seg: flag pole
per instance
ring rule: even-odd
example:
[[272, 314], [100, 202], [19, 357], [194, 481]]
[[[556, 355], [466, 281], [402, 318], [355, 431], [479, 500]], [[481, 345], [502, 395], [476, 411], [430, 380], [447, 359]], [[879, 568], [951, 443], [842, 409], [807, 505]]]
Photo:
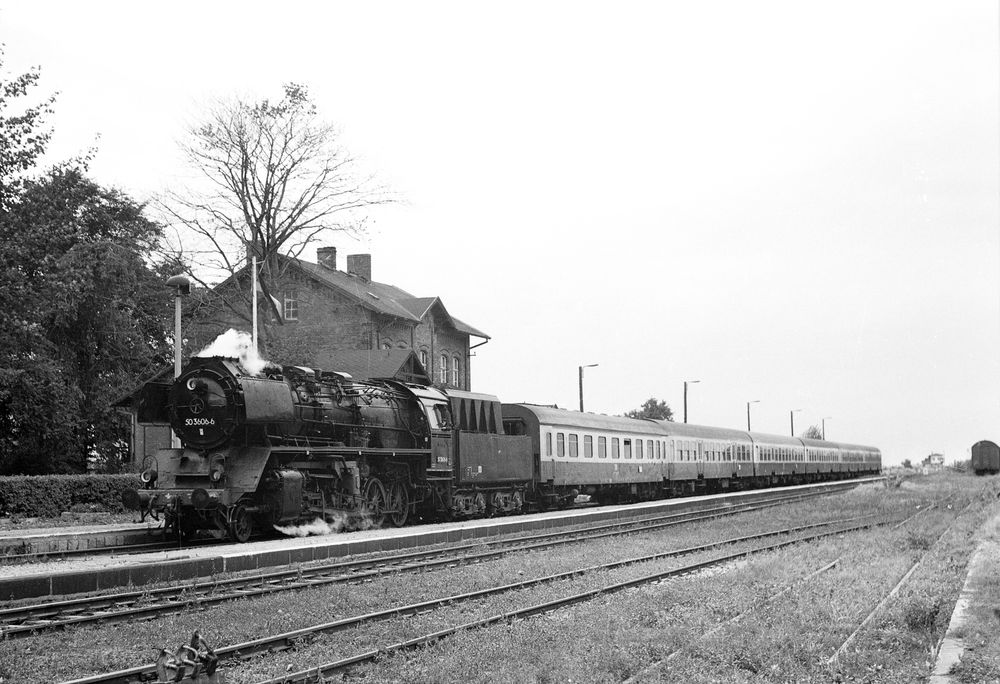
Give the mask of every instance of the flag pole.
[[257, 293], [258, 289], [257, 276], [257, 261], [255, 253], [252, 257], [252, 344], [255, 353], [259, 353], [258, 344], [258, 316]]

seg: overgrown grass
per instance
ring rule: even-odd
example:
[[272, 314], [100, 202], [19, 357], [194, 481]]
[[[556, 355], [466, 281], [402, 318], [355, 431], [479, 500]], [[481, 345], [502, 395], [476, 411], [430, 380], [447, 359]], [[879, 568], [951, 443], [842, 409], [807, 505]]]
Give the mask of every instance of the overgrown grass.
[[[910, 480], [893, 490], [868, 485], [837, 496], [709, 522], [508, 557], [470, 567], [383, 578], [362, 585], [326, 587], [237, 602], [148, 622], [90, 627], [0, 644], [0, 677], [19, 682], [51, 682], [149, 663], [161, 646], [176, 647], [198, 627], [213, 645], [220, 646], [349, 616], [624, 558], [837, 517], [872, 514], [901, 517], [925, 510], [931, 501], [950, 495], [952, 507], [926, 511], [899, 531], [884, 526], [867, 532], [846, 534], [760, 556], [725, 572], [644, 586], [541, 617], [463, 633], [412, 653], [386, 657], [353, 673], [367, 681], [433, 682], [560, 681], [621, 681], [682, 647], [674, 659], [643, 677], [649, 681], [916, 681], [926, 674], [930, 651], [945, 629], [974, 542], [973, 533], [992, 510], [995, 498], [977, 498], [983, 482], [969, 477], [943, 476]], [[374, 622], [349, 631], [319, 636], [292, 651], [226, 668], [229, 684], [257, 681], [400, 641], [427, 632], [680, 564], [688, 559], [604, 572], [389, 622]], [[906, 587], [834, 667], [825, 662], [909, 567], [926, 553], [930, 553]], [[838, 556], [839, 566], [705, 640], [703, 634]], [[956, 522], [956, 515], [972, 499], [976, 503]]]

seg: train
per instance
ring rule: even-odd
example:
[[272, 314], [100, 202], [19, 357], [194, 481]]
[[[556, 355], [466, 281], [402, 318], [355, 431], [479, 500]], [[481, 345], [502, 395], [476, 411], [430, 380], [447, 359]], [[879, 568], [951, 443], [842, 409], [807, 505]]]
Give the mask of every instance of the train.
[[881, 453], [874, 447], [652, 420], [600, 415], [526, 403], [503, 403], [492, 395], [385, 379], [356, 380], [349, 374], [306, 367], [269, 365], [253, 373], [234, 357], [193, 358], [171, 384], [146, 385], [139, 401], [150, 422], [169, 422], [181, 445], [150, 456], [140, 472], [141, 487], [124, 493], [125, 506], [164, 521], [165, 528], [182, 536], [201, 534], [245, 542], [258, 531], [287, 531], [319, 519], [339, 527], [402, 526], [414, 521], [483, 517], [568, 507], [580, 502], [624, 503], [691, 494], [860, 477], [881, 472]]
[[976, 475], [983, 475], [1000, 473], [1000, 447], [994, 442], [987, 440], [983, 440], [974, 444], [971, 449], [971, 465], [973, 470]]

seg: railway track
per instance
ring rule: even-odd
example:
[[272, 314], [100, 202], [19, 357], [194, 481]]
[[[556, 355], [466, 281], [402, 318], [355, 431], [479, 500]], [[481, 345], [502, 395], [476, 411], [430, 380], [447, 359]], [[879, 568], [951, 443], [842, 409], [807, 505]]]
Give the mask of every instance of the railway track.
[[[148, 541], [126, 544], [86, 548], [71, 548], [40, 550], [32, 550], [32, 543], [19, 539], [17, 544], [9, 543], [3, 547], [3, 552], [0, 556], [0, 565], [28, 562], [43, 562], [73, 558], [83, 558], [107, 556], [119, 556], [175, 550], [233, 543], [229, 540], [207, 539], [197, 539], [180, 542], [176, 539]], [[823, 489], [823, 493], [831, 493], [857, 486], [858, 482], [845, 481], [832, 483]], [[263, 535], [257, 535], [250, 541], [257, 541], [267, 538]], [[571, 510], [580, 510], [589, 506], [585, 504]], [[163, 534], [161, 527], [159, 534]]]
[[[215, 649], [214, 653], [223, 663], [261, 653], [274, 653], [293, 648], [319, 634], [341, 631], [367, 623], [400, 618], [546, 584], [575, 579], [587, 575], [732, 547], [742, 547], [735, 551], [726, 551], [676, 567], [609, 584], [544, 603], [532, 605], [423, 635], [401, 643], [393, 644], [270, 680], [266, 684], [294, 684], [314, 682], [390, 653], [420, 647], [459, 632], [551, 612], [587, 601], [599, 596], [650, 583], [677, 579], [705, 569], [733, 563], [749, 556], [824, 537], [864, 529], [887, 522], [870, 520], [863, 523], [851, 518], [775, 530], [713, 542], [698, 546], [672, 550], [587, 567], [408, 605], [396, 606], [377, 612], [354, 616], [289, 632]], [[155, 668], [151, 665], [75, 680], [63, 684], [129, 684], [155, 679]], [[790, 537], [779, 541], [766, 541], [781, 536]]]
[[23, 638], [39, 632], [99, 622], [117, 622], [135, 619], [147, 619], [238, 599], [332, 584], [356, 583], [389, 574], [420, 572], [437, 568], [478, 563], [512, 553], [520, 553], [606, 537], [654, 531], [677, 525], [730, 515], [761, 510], [831, 493], [828, 488], [818, 492], [802, 492], [780, 495], [744, 504], [730, 504], [689, 512], [648, 516], [629, 521], [588, 525], [576, 528], [501, 539], [493, 539], [426, 550], [394, 553], [377, 558], [357, 559], [283, 570], [197, 584], [189, 584], [63, 600], [34, 603], [0, 610], [0, 639]]

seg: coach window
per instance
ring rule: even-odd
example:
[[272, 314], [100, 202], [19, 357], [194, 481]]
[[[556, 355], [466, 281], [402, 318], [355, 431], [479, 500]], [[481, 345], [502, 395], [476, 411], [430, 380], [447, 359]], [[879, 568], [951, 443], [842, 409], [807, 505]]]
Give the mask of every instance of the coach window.
[[644, 459], [644, 449], [643, 440], [639, 439], [636, 442], [636, 459]]
[[546, 455], [551, 457], [552, 453], [552, 435], [549, 431], [546, 434]]
[[619, 438], [612, 438], [612, 443], [611, 447], [612, 451], [611, 456], [614, 459], [619, 459], [621, 455], [620, 452], [620, 442]]
[[590, 435], [584, 435], [584, 458], [593, 458], [593, 437]]
[[598, 440], [598, 458], [607, 458], [607, 438], [602, 436]]
[[627, 460], [632, 458], [632, 440], [627, 438], [623, 440], [624, 444], [624, 456]]
[[565, 437], [564, 433], [560, 432], [556, 436], [557, 457], [565, 457]]
[[579, 458], [578, 441], [578, 435], [574, 434], [569, 434], [569, 458]]

